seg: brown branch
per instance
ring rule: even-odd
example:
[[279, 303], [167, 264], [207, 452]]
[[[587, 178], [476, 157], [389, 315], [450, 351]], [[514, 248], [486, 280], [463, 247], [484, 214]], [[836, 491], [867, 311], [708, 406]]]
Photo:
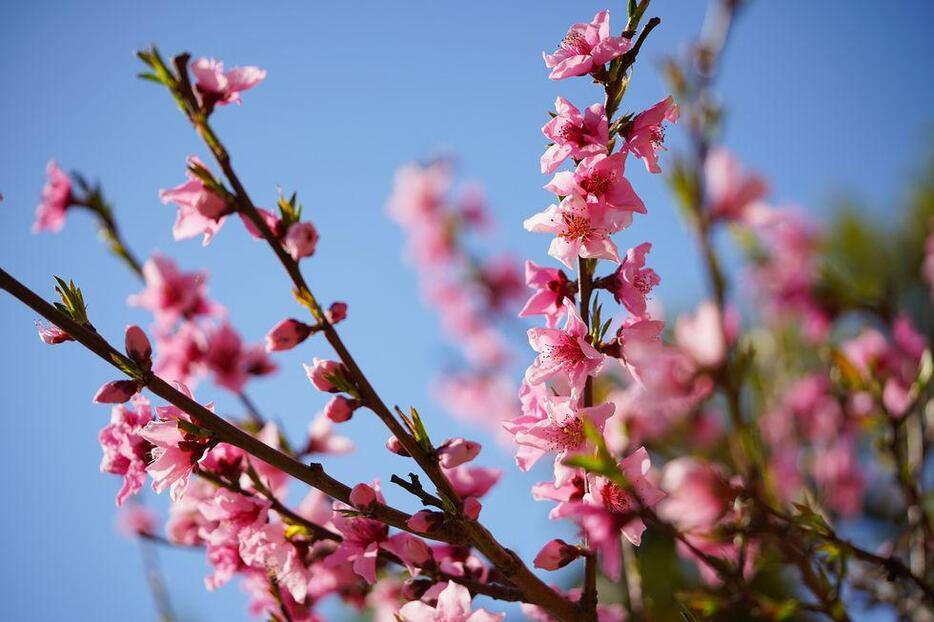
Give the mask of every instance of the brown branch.
[[413, 473], [409, 473], [410, 481], [406, 481], [397, 475], [393, 474], [389, 480], [420, 499], [424, 506], [434, 506], [444, 510], [443, 502], [438, 498], [425, 491], [418, 476]]
[[[232, 188], [237, 211], [250, 220], [266, 241], [287, 273], [294, 287], [294, 292], [320, 324], [325, 337], [348, 371], [360, 395], [361, 402], [375, 413], [435, 485], [440, 496], [460, 509], [461, 499], [441, 469], [432, 448], [423, 447], [399, 422], [380, 397], [346, 347], [308, 287], [297, 262], [287, 253], [260, 215], [232, 166], [229, 154], [210, 126], [205, 112], [200, 108], [189, 81], [187, 65], [189, 54], [180, 54], [173, 59], [177, 81], [170, 87], [199, 136], [204, 140]], [[479, 522], [459, 515], [451, 524], [458, 534], [462, 534], [505, 576], [525, 594], [525, 601], [538, 605], [559, 619], [568, 622], [576, 622], [580, 616], [580, 608], [556, 592], [530, 571], [526, 565], [511, 551], [506, 548]]]
[[[229, 443], [301, 481], [345, 503], [350, 503], [350, 487], [328, 475], [320, 464], [306, 465], [266, 444], [235, 426], [176, 389], [157, 376], [151, 375], [145, 379], [145, 384], [150, 391], [189, 414], [197, 424], [211, 431], [218, 440]], [[68, 334], [75, 340], [118, 369], [132, 368], [133, 363], [114, 348], [94, 330], [79, 324], [58, 310], [0, 268], [0, 287]], [[377, 504], [372, 514], [373, 518], [402, 530], [411, 531], [405, 523], [411, 516], [389, 506]], [[429, 538], [455, 544], [464, 544], [464, 538], [452, 529], [443, 529], [424, 535]]]

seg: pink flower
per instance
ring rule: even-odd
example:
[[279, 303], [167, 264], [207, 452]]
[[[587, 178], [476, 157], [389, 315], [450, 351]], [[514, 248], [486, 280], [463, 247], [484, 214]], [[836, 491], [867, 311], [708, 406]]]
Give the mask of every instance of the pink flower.
[[564, 299], [574, 301], [576, 293], [576, 284], [568, 279], [563, 270], [543, 267], [531, 261], [526, 261], [525, 270], [526, 284], [535, 291], [519, 313], [519, 317], [541, 314], [546, 316], [546, 324], [548, 328], [554, 328], [565, 310]]
[[[153, 477], [153, 490], [160, 493], [171, 486], [171, 498], [176, 501], [183, 495], [194, 466], [203, 459], [210, 438], [193, 434], [184, 430], [179, 426], [179, 422], [192, 423], [189, 415], [172, 405], [156, 408], [157, 419], [146, 424], [139, 435], [154, 445], [151, 451], [152, 461], [145, 470]], [[191, 399], [191, 392], [183, 384], [176, 384], [176, 388]], [[207, 408], [213, 411], [213, 404], [208, 404]]]
[[603, 104], [595, 104], [587, 108], [583, 114], [567, 100], [560, 96], [556, 99], [555, 106], [557, 113], [542, 129], [543, 134], [553, 142], [541, 157], [541, 174], [551, 174], [569, 157], [578, 160], [588, 156], [606, 153], [609, 139], [608, 130], [608, 121]]
[[312, 365], [304, 365], [307, 375], [312, 384], [320, 391], [334, 393], [344, 390], [337, 385], [347, 385], [347, 371], [343, 364], [336, 361], [320, 359], [315, 356]]
[[124, 535], [128, 537], [135, 537], [141, 535], [154, 534], [157, 522], [157, 516], [152, 509], [142, 504], [137, 503], [126, 506], [122, 509], [118, 515], [117, 526], [118, 530]]
[[724, 361], [727, 351], [728, 336], [724, 336], [724, 331], [731, 328], [728, 318], [721, 319], [721, 315], [715, 303], [709, 300], [701, 303], [693, 315], [683, 315], [678, 318], [675, 327], [675, 339], [679, 347], [688, 354], [701, 366], [707, 368], [716, 368]]
[[472, 460], [479, 454], [481, 447], [479, 443], [461, 438], [455, 438], [446, 440], [438, 449], [436, 453], [439, 459], [439, 462], [442, 467], [448, 469], [456, 467]]
[[286, 351], [291, 349], [301, 343], [314, 331], [314, 327], [308, 325], [295, 319], [289, 319], [283, 320], [273, 327], [266, 336], [265, 343], [266, 352], [281, 351]]
[[667, 493], [667, 497], [661, 501], [658, 507], [659, 516], [675, 525], [681, 530], [686, 532], [707, 531], [713, 528], [728, 509], [733, 496], [729, 484], [721, 472], [712, 465], [687, 457], [681, 457], [669, 462], [664, 466], [660, 487]]
[[146, 470], [148, 457], [152, 446], [141, 434], [144, 427], [153, 420], [149, 401], [139, 394], [132, 402], [130, 406], [117, 405], [112, 408], [110, 423], [100, 431], [99, 440], [103, 454], [100, 465], [101, 472], [123, 476], [123, 484], [116, 498], [116, 504], [121, 507], [128, 497], [141, 489], [146, 480]]
[[36, 327], [41, 341], [49, 345], [55, 345], [74, 340], [71, 336], [54, 324], [48, 324], [36, 322]]
[[[265, 224], [274, 238], [279, 239], [283, 237], [283, 221], [273, 213], [266, 209], [260, 207], [256, 207], [256, 211], [261, 219]], [[243, 224], [250, 236], [258, 240], [264, 240], [264, 236], [260, 229], [253, 220], [243, 212], [238, 212]]]
[[715, 218], [722, 218], [728, 220], [742, 220], [747, 214], [747, 210], [767, 194], [768, 186], [764, 179], [757, 174], [744, 172], [738, 160], [725, 148], [720, 147], [713, 150], [708, 154], [705, 164], [705, 181], [711, 214]]
[[566, 466], [564, 462], [567, 458], [587, 450], [588, 444], [584, 429], [585, 421], [602, 432], [606, 419], [612, 415], [615, 407], [613, 403], [606, 403], [591, 407], [580, 407], [578, 397], [556, 397], [544, 401], [544, 407], [547, 414], [546, 418], [535, 420], [531, 417], [523, 416], [505, 424], [507, 431], [514, 435], [516, 443], [519, 447], [516, 456], [516, 462], [521, 470], [526, 471], [547, 453], [553, 452], [557, 453], [554, 464], [555, 486], [566, 484], [576, 472], [575, 468]]
[[202, 363], [213, 372], [216, 383], [234, 392], [239, 392], [246, 382], [248, 374], [247, 366], [245, 362], [245, 352], [240, 336], [228, 322], [225, 322], [208, 335]]
[[323, 414], [319, 414], [310, 423], [308, 429], [308, 440], [302, 453], [307, 454], [342, 454], [352, 452], [354, 445], [350, 439], [334, 434], [332, 420]]
[[[188, 181], [174, 188], [160, 190], [159, 195], [163, 204], [173, 203], [179, 208], [173, 230], [173, 238], [179, 240], [195, 237], [200, 234], [204, 234], [203, 245], [209, 244], [213, 236], [219, 231], [231, 209], [226, 200], [208, 189], [201, 180], [188, 169], [186, 173]], [[190, 156], [187, 160], [188, 166], [207, 167], [195, 156]]]
[[627, 128], [625, 135], [627, 147], [636, 157], [643, 160], [648, 171], [652, 173], [660, 173], [661, 169], [658, 164], [658, 151], [663, 149], [664, 133], [663, 122], [667, 121], [673, 123], [677, 121], [680, 112], [671, 95], [645, 111], [635, 116]]
[[651, 467], [647, 451], [641, 447], [620, 462], [619, 466], [637, 497], [633, 497], [625, 488], [605, 478], [597, 476], [590, 476], [590, 491], [584, 495], [583, 501], [576, 506], [575, 519], [588, 536], [592, 547], [600, 554], [601, 567], [606, 575], [614, 581], [620, 579], [621, 561], [618, 541], [620, 533], [634, 545], [639, 545], [646, 526], [638, 515], [641, 506], [653, 507], [666, 495], [646, 477]]
[[139, 326], [131, 325], [125, 329], [125, 351], [128, 357], [132, 360], [144, 371], [149, 371], [152, 366], [152, 347], [150, 342], [144, 331]]
[[286, 590], [297, 602], [303, 602], [306, 598], [309, 579], [306, 569], [295, 548], [285, 537], [285, 525], [281, 523], [269, 523], [259, 528], [250, 530], [240, 536], [239, 553], [245, 563], [272, 575], [280, 586]]
[[207, 298], [205, 288], [206, 275], [203, 271], [193, 272], [181, 272], [173, 261], [156, 251], [143, 265], [143, 278], [146, 286], [143, 291], [128, 298], [128, 305], [147, 308], [154, 313], [157, 322], [164, 327], [168, 327], [181, 319], [191, 319], [198, 316], [217, 312], [221, 309]]
[[421, 601], [412, 601], [403, 605], [398, 614], [402, 622], [498, 622], [505, 618], [505, 614], [492, 614], [483, 609], [471, 612], [471, 597], [469, 591], [464, 587], [450, 580], [438, 596], [436, 607], [432, 607]]
[[[376, 566], [380, 548], [388, 541], [388, 526], [371, 518], [345, 515], [342, 511], [351, 508], [341, 503], [335, 503], [332, 519], [333, 525], [342, 535], [343, 539], [339, 546], [326, 560], [327, 567], [333, 567], [348, 562], [352, 562], [354, 572], [370, 584], [376, 584]], [[374, 493], [370, 508], [378, 502], [383, 504], [384, 500], [380, 493], [378, 481], [368, 488]], [[357, 493], [361, 498], [369, 494]]]
[[579, 557], [580, 551], [577, 547], [569, 544], [560, 539], [554, 539], [546, 543], [533, 560], [533, 565], [537, 568], [551, 571], [556, 570], [565, 566]]
[[630, 48], [630, 40], [623, 37], [614, 37], [610, 35], [609, 11], [598, 12], [590, 24], [580, 23], [574, 24], [568, 31], [557, 50], [552, 55], [542, 54], [547, 67], [552, 69], [549, 78], [555, 80], [584, 75], [602, 68], [606, 63], [624, 54]]
[[286, 234], [283, 239], [283, 245], [285, 249], [295, 261], [299, 261], [301, 258], [313, 255], [319, 238], [318, 232], [312, 223], [308, 222], [296, 222], [290, 226]]
[[607, 288], [612, 292], [617, 303], [623, 304], [629, 312], [636, 316], [643, 316], [646, 312], [646, 298], [650, 291], [661, 282], [660, 277], [650, 268], [645, 268], [645, 256], [651, 251], [651, 244], [647, 242], [629, 249], [621, 264], [609, 279]]
[[474, 497], [479, 498], [484, 496], [499, 480], [502, 475], [502, 470], [491, 468], [461, 466], [451, 469], [445, 469], [444, 473], [454, 489], [461, 498]]
[[158, 354], [154, 368], [157, 375], [171, 381], [175, 381], [191, 386], [196, 382], [198, 377], [203, 370], [203, 362], [207, 338], [203, 330], [195, 322], [184, 322], [173, 332], [162, 330], [156, 330], [156, 342]]
[[471, 520], [477, 520], [482, 508], [481, 502], [475, 497], [468, 497], [463, 500], [463, 513], [465, 517]]
[[529, 329], [528, 334], [531, 347], [540, 354], [526, 372], [526, 380], [532, 384], [539, 384], [557, 375], [568, 379], [572, 387], [582, 387], [585, 377], [596, 375], [602, 367], [604, 358], [587, 340], [588, 330], [575, 309], [568, 304], [568, 315], [563, 329], [535, 328]]
[[611, 233], [617, 232], [631, 225], [633, 212], [646, 213], [646, 209], [642, 201], [636, 194], [628, 180], [624, 177], [626, 157], [625, 151], [609, 155], [601, 154], [584, 158], [578, 165], [574, 172], [566, 171], [558, 172], [544, 188], [560, 196], [578, 195], [586, 199], [589, 207], [593, 210], [592, 204], [597, 203], [603, 208], [600, 212], [600, 222]]
[[527, 219], [523, 226], [527, 231], [539, 233], [550, 233], [556, 236], [549, 247], [549, 255], [559, 260], [572, 270], [576, 268], [578, 257], [607, 259], [616, 262], [620, 261], [617, 248], [609, 236], [611, 232], [604, 223], [602, 206], [588, 204], [584, 199], [576, 195], [565, 196], [559, 205], [552, 204], [546, 210]]
[[325, 416], [334, 423], [339, 423], [347, 421], [351, 419], [353, 412], [361, 406], [359, 400], [351, 399], [339, 395], [331, 398], [325, 406], [324, 411]]
[[412, 530], [421, 533], [428, 533], [438, 528], [443, 524], [445, 517], [443, 513], [427, 510], [420, 510], [411, 516], [406, 522], [407, 526]]
[[222, 61], [202, 57], [191, 63], [191, 69], [196, 79], [195, 88], [201, 99], [202, 106], [210, 111], [215, 105], [225, 105], [233, 103], [240, 103], [240, 92], [247, 90], [255, 86], [265, 78], [267, 72], [254, 66], [238, 67], [225, 71]]
[[72, 187], [70, 178], [59, 168], [54, 160], [49, 160], [46, 170], [48, 180], [42, 190], [41, 200], [36, 210], [36, 218], [32, 230], [34, 234], [44, 231], [58, 232], [63, 227], [67, 209], [75, 202], [71, 191]]

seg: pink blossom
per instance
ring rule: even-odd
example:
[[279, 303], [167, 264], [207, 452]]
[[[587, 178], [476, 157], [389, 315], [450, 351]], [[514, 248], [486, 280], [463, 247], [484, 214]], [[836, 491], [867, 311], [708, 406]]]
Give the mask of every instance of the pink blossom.
[[193, 322], [184, 322], [173, 332], [156, 329], [156, 345], [158, 354], [154, 368], [155, 373], [163, 378], [190, 386], [194, 385], [204, 368], [204, 356], [206, 348], [207, 337], [201, 327]]
[[411, 516], [406, 523], [411, 530], [421, 533], [429, 533], [442, 525], [444, 521], [444, 514], [428, 510], [420, 510]]
[[646, 298], [653, 288], [661, 282], [660, 277], [650, 268], [645, 268], [645, 257], [651, 250], [651, 244], [646, 242], [628, 250], [626, 256], [618, 268], [608, 279], [607, 289], [612, 292], [617, 303], [622, 303], [630, 313], [636, 316], [643, 316], [646, 312]]
[[406, 228], [428, 221], [435, 221], [434, 215], [441, 211], [445, 203], [444, 197], [451, 185], [451, 164], [445, 160], [437, 160], [427, 165], [412, 164], [401, 168], [396, 172], [393, 190], [387, 204], [387, 209], [392, 217]]
[[33, 233], [39, 233], [43, 231], [57, 232], [61, 230], [64, 224], [67, 209], [73, 204], [75, 200], [72, 194], [72, 187], [70, 178], [59, 168], [54, 160], [49, 160], [46, 170], [48, 180], [42, 190], [42, 198], [36, 210], [36, 219], [33, 225]]
[[144, 331], [139, 326], [131, 325], [125, 329], [125, 351], [128, 357], [132, 360], [144, 371], [148, 371], [152, 365], [152, 347], [150, 342]]
[[158, 518], [154, 511], [150, 508], [139, 503], [134, 503], [123, 508], [118, 514], [117, 527], [122, 534], [128, 537], [135, 537], [141, 535], [154, 534]]
[[585, 199], [591, 208], [594, 202], [603, 207], [600, 213], [601, 223], [611, 233], [617, 232], [631, 225], [633, 212], [646, 213], [646, 208], [624, 175], [625, 171], [626, 152], [618, 152], [611, 155], [601, 154], [584, 158], [573, 172], [563, 171], [556, 173], [553, 178], [544, 188], [560, 196], [577, 195]]
[[578, 160], [588, 156], [606, 153], [609, 140], [607, 116], [603, 104], [595, 104], [587, 108], [583, 114], [565, 98], [559, 96], [555, 103], [556, 115], [542, 129], [543, 134], [553, 142], [541, 157], [541, 174], [551, 174], [569, 157]]
[[208, 334], [202, 362], [209, 370], [213, 372], [216, 383], [234, 392], [238, 392], [243, 388], [249, 374], [245, 358], [246, 353], [239, 335], [228, 322], [223, 322], [218, 328]]
[[675, 339], [681, 349], [687, 353], [700, 365], [707, 368], [716, 368], [725, 360], [727, 349], [727, 338], [724, 334], [726, 319], [721, 320], [721, 314], [715, 303], [709, 300], [701, 303], [693, 315], [683, 315], [678, 318], [675, 328]]
[[677, 121], [679, 114], [678, 106], [674, 103], [674, 99], [670, 96], [648, 109], [640, 113], [633, 118], [625, 133], [627, 147], [636, 157], [643, 160], [648, 171], [652, 173], [660, 173], [661, 169], [658, 164], [658, 150], [664, 150], [664, 130], [663, 123], [667, 121], [673, 123]]
[[668, 462], [664, 467], [660, 486], [668, 495], [658, 504], [658, 515], [686, 532], [711, 529], [726, 512], [732, 496], [729, 485], [722, 473], [712, 465], [687, 457], [682, 457]]
[[341, 395], [338, 395], [331, 398], [324, 408], [324, 413], [327, 418], [335, 423], [339, 423], [347, 421], [351, 419], [353, 412], [361, 406], [359, 400], [353, 399], [349, 399]]
[[[284, 231], [283, 232], [284, 224], [282, 220], [272, 212], [261, 207], [255, 207], [261, 221], [265, 223], [270, 232], [275, 239], [279, 239], [283, 237]], [[265, 240], [264, 235], [253, 219], [243, 212], [238, 212], [244, 226], [251, 237], [258, 240]]]
[[[173, 230], [173, 237], [178, 240], [194, 237], [200, 234], [204, 234], [203, 245], [207, 245], [223, 224], [227, 215], [231, 210], [226, 200], [207, 188], [201, 180], [188, 169], [186, 173], [188, 181], [174, 188], [160, 190], [159, 195], [163, 204], [173, 203], [179, 208]], [[204, 164], [195, 156], [188, 156], [188, 167], [206, 168]]]
[[[182, 496], [188, 484], [188, 480], [195, 465], [204, 457], [208, 439], [185, 431], [177, 424], [181, 421], [191, 423], [190, 415], [172, 405], [156, 408], [157, 419], [146, 424], [139, 435], [154, 445], [151, 451], [152, 461], [145, 470], [153, 477], [153, 490], [160, 493], [171, 486], [171, 499], [176, 500]], [[176, 388], [191, 399], [191, 392], [183, 385], [177, 383]], [[213, 410], [213, 404], [208, 404], [207, 408]]]
[[556, 452], [554, 465], [555, 485], [559, 487], [571, 479], [577, 469], [564, 465], [565, 459], [586, 451], [588, 444], [584, 428], [586, 422], [602, 432], [606, 418], [612, 416], [615, 406], [610, 402], [591, 407], [581, 407], [579, 397], [555, 397], [544, 402], [544, 407], [547, 417], [535, 420], [531, 417], [523, 416], [503, 425], [514, 437], [518, 448], [515, 461], [521, 470], [526, 471], [544, 455], [551, 452]]
[[342, 454], [352, 452], [354, 445], [350, 439], [334, 434], [332, 420], [323, 414], [319, 414], [310, 422], [308, 430], [308, 439], [303, 454]]
[[446, 440], [437, 450], [436, 453], [438, 457], [440, 465], [444, 468], [449, 469], [459, 466], [472, 460], [479, 454], [481, 447], [479, 443], [461, 438], [455, 438]]
[[269, 523], [260, 528], [251, 530], [240, 536], [239, 554], [246, 564], [272, 574], [280, 585], [298, 602], [303, 602], [307, 594], [309, 576], [294, 546], [285, 537], [283, 523]]
[[301, 258], [313, 255], [319, 238], [318, 232], [312, 223], [308, 222], [296, 222], [291, 225], [283, 239], [283, 245], [285, 249], [295, 261], [299, 261]]
[[505, 618], [505, 614], [492, 614], [483, 609], [471, 612], [471, 597], [469, 591], [464, 587], [450, 580], [438, 596], [436, 606], [432, 607], [421, 601], [412, 601], [406, 604], [399, 610], [398, 615], [403, 622], [498, 622]]
[[614, 581], [619, 579], [621, 563], [618, 541], [620, 533], [634, 545], [639, 545], [645, 526], [638, 514], [641, 507], [653, 507], [666, 495], [647, 478], [650, 468], [650, 459], [645, 449], [641, 447], [620, 462], [619, 466], [637, 498], [621, 486], [603, 477], [591, 476], [590, 490], [576, 507], [576, 519], [589, 538], [591, 545], [600, 555], [601, 566], [605, 574]]
[[709, 153], [705, 162], [705, 181], [711, 214], [715, 218], [722, 218], [728, 220], [742, 220], [747, 214], [747, 210], [767, 195], [768, 187], [764, 179], [757, 174], [744, 172], [738, 160], [725, 148], [719, 147]]
[[48, 324], [36, 322], [36, 327], [41, 341], [49, 345], [55, 345], [69, 341], [75, 340], [63, 330], [54, 324]]
[[617, 247], [609, 237], [611, 232], [603, 223], [603, 210], [601, 206], [588, 204], [584, 199], [576, 195], [565, 196], [559, 205], [552, 204], [545, 211], [531, 217], [524, 222], [524, 228], [530, 232], [541, 233], [550, 233], [556, 236], [552, 241], [549, 250], [549, 255], [559, 260], [572, 270], [576, 268], [578, 258], [597, 258], [620, 262]]
[[207, 298], [205, 287], [206, 273], [202, 271], [194, 272], [181, 272], [173, 261], [156, 251], [145, 263], [142, 270], [145, 287], [143, 291], [128, 298], [128, 304], [148, 309], [153, 312], [158, 323], [163, 327], [169, 327], [179, 320], [218, 312], [221, 309]]
[[541, 314], [546, 316], [546, 327], [554, 328], [565, 310], [564, 299], [574, 301], [576, 293], [576, 284], [568, 279], [563, 270], [543, 267], [531, 261], [526, 261], [525, 270], [526, 284], [535, 291], [519, 313], [519, 317], [527, 317], [531, 315]]
[[481, 498], [498, 482], [502, 475], [502, 471], [494, 468], [460, 466], [443, 471], [457, 494], [463, 498], [470, 497]]
[[580, 551], [577, 547], [569, 544], [560, 539], [554, 539], [545, 544], [533, 560], [533, 565], [537, 568], [551, 571], [556, 570], [565, 566], [579, 557]]
[[240, 103], [240, 93], [255, 86], [265, 79], [267, 72], [254, 66], [238, 67], [225, 71], [222, 62], [216, 59], [203, 57], [191, 62], [191, 70], [195, 77], [195, 89], [199, 96], [203, 107], [210, 111], [215, 105], [227, 105], [233, 103]]
[[[326, 564], [330, 567], [347, 562], [352, 562], [354, 572], [370, 584], [376, 583], [376, 568], [379, 551], [384, 542], [388, 541], [388, 526], [371, 518], [345, 515], [341, 510], [352, 509], [341, 503], [335, 503], [332, 523], [344, 538], [339, 546], [326, 560]], [[380, 493], [378, 482], [374, 482], [370, 488], [374, 495], [371, 507], [377, 502], [383, 503], [384, 499]]]
[[132, 401], [130, 406], [117, 405], [112, 408], [110, 423], [100, 431], [99, 440], [103, 454], [100, 465], [100, 471], [123, 476], [123, 484], [116, 498], [117, 506], [123, 505], [127, 498], [141, 489], [146, 480], [146, 468], [151, 444], [141, 436], [142, 429], [153, 419], [149, 401], [141, 395], [137, 395]]
[[528, 336], [531, 347], [540, 354], [526, 372], [526, 380], [531, 384], [539, 384], [557, 375], [568, 380], [572, 387], [582, 387], [586, 376], [595, 376], [603, 366], [604, 357], [587, 341], [588, 329], [574, 308], [568, 304], [567, 318], [563, 329], [537, 328], [529, 329]]
[[286, 351], [291, 349], [301, 343], [314, 331], [314, 327], [306, 324], [298, 320], [289, 318], [281, 321], [272, 328], [266, 336], [265, 341], [266, 352], [282, 351]]
[[836, 440], [828, 447], [822, 448], [814, 454], [813, 476], [824, 492], [831, 507], [841, 514], [852, 516], [859, 512], [862, 506], [862, 495], [865, 482], [865, 478], [858, 462], [854, 439], [844, 436]]
[[347, 374], [346, 369], [342, 363], [336, 361], [320, 359], [315, 356], [312, 365], [304, 365], [306, 374], [313, 385], [320, 391], [334, 393], [338, 392], [342, 390], [337, 385], [346, 383]]
[[591, 23], [577, 23], [570, 28], [556, 51], [552, 55], [542, 54], [547, 68], [551, 68], [550, 79], [557, 80], [586, 74], [600, 69], [608, 62], [624, 54], [630, 48], [630, 40], [624, 37], [614, 37], [610, 35], [609, 11], [602, 11], [596, 14]]

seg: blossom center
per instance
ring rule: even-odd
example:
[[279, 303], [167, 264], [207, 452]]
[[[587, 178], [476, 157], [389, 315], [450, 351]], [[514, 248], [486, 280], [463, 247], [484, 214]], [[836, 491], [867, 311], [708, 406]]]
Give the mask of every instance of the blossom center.
[[587, 239], [595, 236], [597, 231], [588, 216], [584, 214], [566, 212], [561, 215], [565, 226], [564, 231], [559, 235], [569, 240], [578, 239]]
[[581, 188], [590, 194], [599, 195], [606, 193], [610, 186], [614, 176], [599, 172], [593, 172], [580, 183]]
[[561, 47], [575, 54], [582, 55], [587, 55], [591, 53], [591, 48], [583, 34], [576, 30], [573, 29], [568, 31], [561, 43]]

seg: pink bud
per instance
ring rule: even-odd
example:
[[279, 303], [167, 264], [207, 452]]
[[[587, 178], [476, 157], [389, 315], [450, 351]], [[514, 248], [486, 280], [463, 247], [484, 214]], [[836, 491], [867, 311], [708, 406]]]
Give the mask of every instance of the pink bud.
[[353, 412], [360, 407], [360, 401], [353, 399], [349, 399], [343, 396], [334, 396], [325, 406], [324, 413], [327, 418], [336, 423], [344, 422], [351, 419]]
[[396, 436], [391, 436], [385, 443], [386, 448], [391, 452], [397, 455], [405, 457], [409, 457], [410, 455]]
[[404, 541], [402, 553], [403, 559], [414, 566], [420, 568], [427, 566], [433, 559], [432, 551], [425, 541], [418, 537], [407, 534], [407, 536]]
[[437, 453], [441, 466], [445, 468], [453, 468], [463, 464], [472, 460], [478, 455], [481, 449], [481, 444], [461, 438], [455, 438], [448, 440], [439, 447]]
[[334, 381], [341, 378], [346, 378], [344, 366], [340, 363], [335, 361], [320, 359], [315, 357], [312, 366], [304, 365], [308, 377], [313, 385], [321, 391], [335, 393], [341, 390], [335, 386]]
[[365, 513], [371, 512], [375, 508], [377, 501], [377, 496], [375, 490], [369, 485], [361, 483], [355, 486], [350, 493], [350, 503], [357, 509]]
[[127, 402], [131, 397], [137, 393], [140, 387], [136, 381], [132, 380], [115, 380], [102, 385], [92, 400], [97, 403], [107, 403], [114, 404]]
[[128, 537], [133, 537], [142, 534], [150, 534], [154, 533], [156, 529], [157, 517], [153, 510], [143, 505], [137, 504], [125, 505], [118, 516], [117, 523], [117, 527], [122, 534]]
[[563, 567], [581, 555], [578, 548], [565, 542], [560, 539], [552, 539], [542, 548], [533, 561], [534, 567], [552, 571]]
[[53, 324], [44, 324], [37, 322], [36, 325], [40, 339], [45, 343], [49, 345], [56, 345], [67, 341], [71, 341], [74, 339], [64, 331]]
[[347, 315], [347, 311], [348, 305], [344, 302], [333, 302], [326, 313], [327, 320], [333, 325], [338, 323], [345, 319]]
[[283, 240], [283, 244], [286, 250], [296, 262], [304, 257], [310, 256], [314, 253], [319, 237], [316, 228], [309, 222], [296, 222], [290, 226]]
[[145, 333], [139, 326], [131, 325], [126, 328], [125, 333], [125, 346], [126, 354], [138, 365], [142, 368], [147, 371], [152, 367], [152, 347]]
[[407, 522], [407, 526], [414, 531], [421, 533], [428, 533], [441, 526], [444, 519], [444, 515], [440, 513], [427, 510], [421, 510], [410, 517]]
[[[260, 216], [275, 237], [279, 239], [282, 235], [282, 221], [269, 211], [262, 208], [256, 208]], [[241, 218], [249, 234], [256, 239], [263, 239], [262, 234], [252, 220], [241, 212], [240, 213]]]
[[295, 319], [290, 318], [280, 322], [272, 328], [266, 336], [266, 340], [265, 347], [267, 352], [280, 351], [286, 351], [291, 349], [305, 340], [311, 333], [313, 329], [312, 327]]
[[479, 500], [475, 497], [471, 497], [464, 498], [463, 505], [463, 512], [466, 517], [472, 520], [476, 520], [479, 516], [482, 506]]

